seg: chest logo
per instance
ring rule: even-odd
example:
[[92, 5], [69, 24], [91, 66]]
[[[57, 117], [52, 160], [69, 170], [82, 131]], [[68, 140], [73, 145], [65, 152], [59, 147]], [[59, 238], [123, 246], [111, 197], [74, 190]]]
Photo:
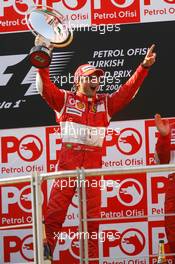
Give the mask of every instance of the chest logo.
[[85, 103], [78, 101], [76, 103], [76, 108], [83, 111], [85, 110]]

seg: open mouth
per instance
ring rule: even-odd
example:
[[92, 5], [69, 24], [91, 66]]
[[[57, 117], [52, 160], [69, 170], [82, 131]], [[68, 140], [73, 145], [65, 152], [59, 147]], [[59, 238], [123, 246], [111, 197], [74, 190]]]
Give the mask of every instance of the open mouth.
[[95, 91], [96, 90], [96, 86], [92, 86], [90, 87], [92, 91]]

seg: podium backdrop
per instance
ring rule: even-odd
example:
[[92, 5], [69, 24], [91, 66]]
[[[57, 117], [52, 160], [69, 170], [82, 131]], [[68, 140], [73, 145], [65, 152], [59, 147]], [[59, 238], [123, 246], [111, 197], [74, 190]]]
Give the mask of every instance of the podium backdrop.
[[[73, 90], [72, 76], [79, 64], [90, 63], [103, 69], [106, 73], [105, 83], [101, 83], [99, 92], [111, 93], [117, 90], [132, 74], [136, 68], [142, 61], [149, 47], [154, 43], [157, 56], [155, 65], [151, 68], [148, 76], [136, 96], [128, 106], [114, 117], [110, 126], [113, 130], [117, 129], [119, 134], [106, 135], [103, 152], [103, 168], [131, 166], [155, 165], [154, 152], [157, 136], [157, 131], [153, 120], [155, 113], [159, 113], [164, 117], [169, 117], [172, 122], [174, 118], [174, 57], [175, 0], [78, 0], [74, 1], [64, 0], [0, 1], [0, 129], [0, 177], [20, 176], [30, 174], [34, 171], [43, 172], [51, 172], [57, 170], [61, 144], [59, 127], [55, 122], [55, 116], [53, 112], [38, 94], [35, 84], [36, 69], [29, 64], [28, 55], [34, 44], [34, 37], [27, 28], [25, 21], [25, 15], [32, 6], [40, 4], [51, 6], [65, 15], [69, 20], [74, 29], [74, 39], [70, 46], [60, 49], [54, 49], [50, 73], [51, 80], [62, 89]], [[114, 236], [99, 244], [101, 264], [113, 264], [111, 258], [118, 257], [114, 264], [141, 264], [156, 263], [156, 258], [146, 259], [146, 255], [157, 254], [159, 239], [164, 239], [166, 253], [170, 253], [165, 233], [164, 216], [158, 216], [164, 213], [164, 203], [167, 173], [144, 173], [144, 174], [117, 176], [121, 187], [102, 190], [101, 211], [101, 217], [118, 217], [117, 221], [111, 221], [100, 225], [100, 231], [106, 234], [109, 230]], [[0, 225], [4, 227], [28, 223], [32, 223], [31, 208], [31, 192], [29, 182], [24, 184], [0, 186]], [[33, 260], [32, 228], [12, 228], [0, 231], [0, 264], [7, 263], [27, 263]], [[67, 240], [55, 250], [56, 263], [78, 263], [79, 242], [75, 240]], [[77, 232], [78, 219], [77, 198], [75, 195], [68, 211], [63, 231]], [[45, 211], [50, 191], [51, 183], [43, 183], [43, 209]], [[112, 176], [108, 175], [105, 180], [117, 180]], [[120, 234], [120, 239], [116, 239], [115, 233]], [[127, 219], [120, 219], [126, 215]], [[172, 263], [171, 257], [167, 260]]]

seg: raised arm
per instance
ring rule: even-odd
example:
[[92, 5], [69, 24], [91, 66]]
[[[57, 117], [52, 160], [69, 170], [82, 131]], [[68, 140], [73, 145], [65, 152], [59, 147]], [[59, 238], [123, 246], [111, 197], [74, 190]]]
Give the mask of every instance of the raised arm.
[[168, 120], [166, 119], [163, 120], [159, 114], [156, 114], [155, 117], [155, 124], [159, 132], [158, 138], [155, 149], [155, 158], [157, 163], [162, 164], [168, 164], [170, 161], [170, 150], [171, 146], [170, 129], [170, 125]]
[[[51, 82], [49, 74], [49, 68], [46, 68], [42, 69], [38, 69], [36, 77], [36, 86], [38, 90], [41, 95], [53, 110], [60, 112], [64, 104], [66, 93], [65, 91], [58, 88], [55, 84]], [[46, 39], [42, 36], [41, 35], [37, 35], [35, 39], [35, 45], [38, 46], [45, 46], [49, 49], [51, 50], [53, 49], [53, 45]]]
[[108, 112], [110, 117], [111, 117], [122, 109], [133, 99], [148, 73], [149, 68], [153, 65], [155, 61], [156, 55], [153, 51], [155, 45], [152, 45], [148, 50], [143, 62], [140, 64], [134, 73], [131, 77], [125, 84], [121, 86], [119, 90], [108, 96]]
[[58, 112], [60, 112], [64, 104], [66, 93], [64, 90], [58, 88], [55, 84], [51, 82], [49, 75], [49, 69], [47, 68], [43, 68], [45, 69], [38, 69], [38, 71], [36, 77], [36, 85], [38, 90], [41, 95], [52, 109]]

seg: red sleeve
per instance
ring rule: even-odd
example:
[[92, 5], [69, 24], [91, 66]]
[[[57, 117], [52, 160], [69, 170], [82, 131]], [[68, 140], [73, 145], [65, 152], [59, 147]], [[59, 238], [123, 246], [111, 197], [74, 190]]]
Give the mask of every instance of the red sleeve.
[[159, 163], [162, 164], [168, 164], [170, 161], [170, 152], [171, 142], [170, 133], [166, 136], [161, 136], [159, 133], [158, 139], [156, 145], [156, 153], [158, 160]]
[[65, 91], [61, 89], [58, 88], [55, 84], [51, 82], [49, 75], [49, 68], [46, 68], [42, 69], [38, 69], [39, 79], [37, 82], [38, 88], [42, 96], [48, 104], [52, 109], [58, 111], [56, 112], [60, 112], [64, 104], [65, 100]]
[[132, 100], [135, 95], [137, 91], [140, 87], [148, 73], [148, 69], [145, 68], [140, 65], [139, 65], [135, 72], [125, 84], [121, 86], [119, 90], [110, 95], [108, 95], [108, 113], [110, 117], [111, 117], [122, 109]]

